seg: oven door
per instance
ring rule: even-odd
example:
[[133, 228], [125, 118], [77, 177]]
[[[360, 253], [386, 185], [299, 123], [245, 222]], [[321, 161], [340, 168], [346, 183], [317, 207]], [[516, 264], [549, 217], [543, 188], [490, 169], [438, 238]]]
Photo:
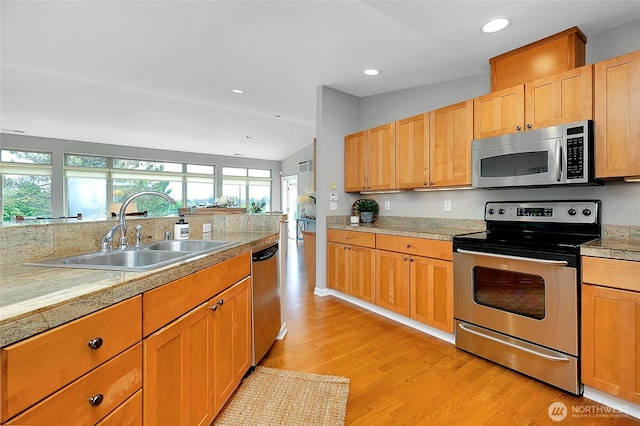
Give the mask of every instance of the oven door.
[[453, 257], [454, 279], [454, 315], [457, 320], [473, 324], [568, 354], [578, 356], [578, 293], [576, 268], [567, 266], [567, 261], [538, 259], [488, 253], [458, 248]]
[[472, 187], [487, 188], [517, 186], [543, 186], [566, 183], [566, 177], [563, 171], [563, 166], [566, 162], [563, 138], [559, 137], [548, 138], [516, 143], [507, 135], [489, 139], [473, 141], [472, 158]]

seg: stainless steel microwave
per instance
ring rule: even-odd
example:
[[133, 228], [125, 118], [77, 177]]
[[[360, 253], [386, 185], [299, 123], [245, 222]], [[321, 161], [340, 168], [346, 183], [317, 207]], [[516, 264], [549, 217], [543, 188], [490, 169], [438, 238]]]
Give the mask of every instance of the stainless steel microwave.
[[582, 184], [596, 184], [593, 152], [593, 122], [588, 120], [578, 122], [533, 130], [490, 138], [473, 140], [472, 145], [472, 187], [488, 188]]

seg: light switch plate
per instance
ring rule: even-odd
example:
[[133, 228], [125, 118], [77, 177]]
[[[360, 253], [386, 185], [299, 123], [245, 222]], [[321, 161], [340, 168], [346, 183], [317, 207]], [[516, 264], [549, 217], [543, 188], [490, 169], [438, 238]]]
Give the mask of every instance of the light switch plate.
[[339, 201], [339, 195], [336, 193], [331, 193], [330, 196], [330, 201]]
[[331, 201], [329, 204], [329, 209], [332, 210], [337, 210], [337, 205], [338, 203], [334, 201]]
[[211, 232], [211, 223], [204, 223], [203, 226], [203, 232]]

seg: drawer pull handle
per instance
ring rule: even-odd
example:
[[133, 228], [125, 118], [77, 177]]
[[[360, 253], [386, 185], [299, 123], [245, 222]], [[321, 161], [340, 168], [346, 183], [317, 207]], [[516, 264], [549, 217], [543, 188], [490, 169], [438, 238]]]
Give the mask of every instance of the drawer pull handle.
[[89, 398], [89, 403], [92, 407], [96, 407], [100, 406], [103, 401], [104, 397], [103, 394], [98, 394]]
[[97, 338], [92, 339], [88, 342], [88, 346], [93, 350], [98, 350], [103, 344], [103, 340], [101, 337], [97, 337]]

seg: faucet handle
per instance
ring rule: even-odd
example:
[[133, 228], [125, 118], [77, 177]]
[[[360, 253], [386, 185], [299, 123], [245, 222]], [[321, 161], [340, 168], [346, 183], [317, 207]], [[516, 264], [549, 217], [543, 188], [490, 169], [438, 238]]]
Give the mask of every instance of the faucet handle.
[[139, 248], [142, 245], [141, 241], [142, 235], [142, 225], [138, 225], [135, 227], [136, 231], [136, 236], [135, 234], [136, 240], [135, 247]]

